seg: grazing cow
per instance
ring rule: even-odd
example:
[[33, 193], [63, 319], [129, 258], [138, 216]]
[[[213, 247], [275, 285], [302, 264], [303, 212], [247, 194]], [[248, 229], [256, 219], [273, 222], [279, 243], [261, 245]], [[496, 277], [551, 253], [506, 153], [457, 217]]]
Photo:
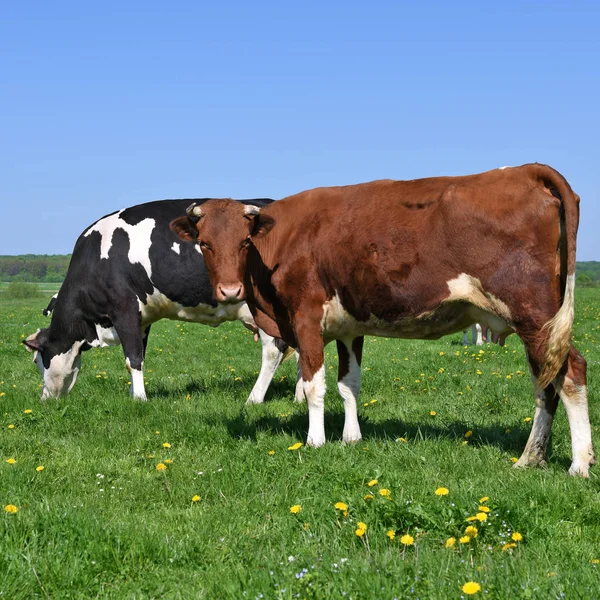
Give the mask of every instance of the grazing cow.
[[[54, 296], [44, 313], [53, 314], [50, 326], [28, 337], [24, 342], [28, 349], [35, 352], [34, 359], [42, 374], [44, 381], [42, 400], [67, 394], [72, 389], [80, 368], [81, 352], [92, 347], [122, 344], [127, 366], [131, 373], [131, 394], [138, 399], [146, 399], [143, 372], [144, 358], [151, 324], [163, 318], [201, 323], [216, 326], [225, 321], [238, 319], [251, 330], [257, 330], [247, 305], [241, 300], [222, 304], [215, 301], [200, 247], [181, 243], [169, 228], [170, 221], [185, 211], [191, 200], [164, 200], [131, 207], [103, 217], [84, 231], [77, 241], [65, 280], [58, 294]], [[262, 343], [262, 368], [248, 401], [252, 403], [262, 402], [273, 375], [287, 347], [281, 340], [276, 340], [262, 331], [258, 331]], [[271, 200], [251, 200], [255, 206], [266, 206]], [[245, 206], [249, 201], [241, 201], [239, 206]], [[197, 200], [195, 204], [200, 205], [206, 200]]]
[[50, 316], [53, 311], [57, 301], [58, 293], [57, 293], [52, 296], [52, 297], [48, 305], [42, 312], [43, 316]]
[[358, 336], [371, 335], [432, 339], [463, 330], [476, 321], [492, 332], [492, 340], [501, 344], [510, 333], [517, 333], [524, 343], [534, 382], [536, 407], [531, 434], [517, 466], [543, 463], [558, 398], [562, 398], [570, 424], [573, 461], [569, 472], [587, 476], [590, 463], [594, 463], [587, 401], [586, 361], [571, 343], [574, 301], [576, 235], [579, 221], [579, 198], [560, 174], [546, 165], [532, 164], [460, 177], [444, 177], [407, 181], [382, 180], [364, 184], [310, 190], [261, 208], [220, 200], [190, 206], [186, 215], [170, 225], [183, 239], [196, 241], [203, 250], [209, 275], [219, 300], [226, 303], [246, 296], [258, 326], [299, 350], [304, 389], [309, 409], [308, 445], [321, 446], [325, 441], [323, 409], [325, 389], [324, 344], [337, 339], [342, 377], [338, 384], [345, 406], [344, 441], [361, 439], [356, 413], [362, 346]]

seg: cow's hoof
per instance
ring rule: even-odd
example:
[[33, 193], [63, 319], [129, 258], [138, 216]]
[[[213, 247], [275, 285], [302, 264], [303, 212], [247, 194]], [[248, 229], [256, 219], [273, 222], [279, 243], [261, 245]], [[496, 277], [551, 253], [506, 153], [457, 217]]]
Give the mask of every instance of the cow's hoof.
[[571, 466], [569, 470], [569, 475], [574, 476], [580, 476], [585, 478], [589, 478], [589, 465], [576, 464], [575, 461]]
[[538, 466], [544, 468], [547, 466], [544, 458], [539, 457], [531, 455], [522, 455], [519, 459], [513, 466], [512, 468], [521, 469]]
[[260, 398], [256, 397], [252, 394], [247, 398], [246, 405], [254, 405], [261, 404], [264, 402], [264, 398]]
[[309, 447], [317, 448], [322, 447], [325, 443], [325, 438], [324, 436], [320, 437], [314, 437], [309, 435], [307, 439], [306, 446]]

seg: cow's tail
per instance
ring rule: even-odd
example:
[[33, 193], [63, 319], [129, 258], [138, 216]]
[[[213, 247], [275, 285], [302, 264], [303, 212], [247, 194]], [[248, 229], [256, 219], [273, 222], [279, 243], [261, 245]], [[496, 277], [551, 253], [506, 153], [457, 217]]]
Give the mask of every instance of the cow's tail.
[[574, 318], [574, 301], [576, 254], [576, 238], [579, 222], [579, 197], [573, 191], [565, 179], [557, 172], [545, 166], [542, 177], [542, 181], [548, 190], [561, 201], [560, 221], [561, 233], [559, 245], [562, 304], [555, 316], [543, 326], [543, 330], [549, 330], [544, 364], [537, 379], [537, 384], [540, 389], [547, 387], [554, 379], [566, 361], [570, 349], [572, 329]]

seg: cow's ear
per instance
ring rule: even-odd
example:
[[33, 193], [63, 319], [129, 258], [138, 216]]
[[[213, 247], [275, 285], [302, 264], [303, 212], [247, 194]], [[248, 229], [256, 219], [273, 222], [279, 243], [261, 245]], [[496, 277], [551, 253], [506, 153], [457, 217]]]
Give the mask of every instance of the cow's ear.
[[260, 214], [253, 216], [251, 225], [250, 229], [250, 233], [251, 237], [256, 238], [261, 237], [265, 235], [273, 228], [275, 224], [275, 220], [270, 216], [258, 213]]
[[24, 340], [22, 341], [26, 348], [29, 352], [40, 351], [42, 350], [43, 346], [38, 336], [40, 329], [38, 332], [34, 333]]
[[186, 241], [196, 241], [198, 236], [198, 231], [195, 223], [186, 216], [175, 219], [169, 225], [170, 228], [177, 236]]

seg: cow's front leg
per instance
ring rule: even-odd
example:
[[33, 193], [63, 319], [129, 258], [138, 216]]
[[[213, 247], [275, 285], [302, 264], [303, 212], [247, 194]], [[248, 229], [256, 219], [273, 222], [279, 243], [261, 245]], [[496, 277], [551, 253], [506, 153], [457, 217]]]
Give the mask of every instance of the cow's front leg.
[[338, 389], [341, 396], [344, 401], [345, 419], [343, 433], [343, 440], [346, 444], [361, 441], [361, 435], [357, 412], [357, 399], [360, 391], [361, 379], [361, 363], [364, 338], [359, 337], [354, 339], [337, 340], [337, 346], [339, 362], [338, 371]]
[[305, 399], [303, 384], [302, 376], [302, 372], [300, 364], [300, 357], [298, 352], [296, 350], [295, 354], [297, 371], [296, 377], [295, 396], [295, 401], [298, 403], [302, 403]]
[[125, 358], [126, 366], [131, 376], [130, 396], [140, 400], [147, 400], [144, 381], [143, 370], [145, 347], [141, 326], [141, 314], [136, 315], [130, 315], [130, 318], [126, 318], [126, 315], [121, 315], [118, 321], [114, 320], [114, 326], [121, 342]]
[[302, 373], [303, 389], [308, 405], [309, 419], [309, 427], [307, 439], [307, 446], [319, 447], [325, 444], [324, 413], [324, 399], [326, 388], [324, 362], [324, 347], [319, 322], [315, 327], [307, 326], [299, 328], [295, 331], [300, 357], [300, 368]]
[[246, 404], [259, 404], [264, 402], [264, 398], [273, 378], [275, 372], [281, 362], [285, 352], [289, 346], [282, 340], [272, 337], [259, 328], [258, 333], [262, 346], [262, 362], [260, 372], [257, 380], [247, 400]]

